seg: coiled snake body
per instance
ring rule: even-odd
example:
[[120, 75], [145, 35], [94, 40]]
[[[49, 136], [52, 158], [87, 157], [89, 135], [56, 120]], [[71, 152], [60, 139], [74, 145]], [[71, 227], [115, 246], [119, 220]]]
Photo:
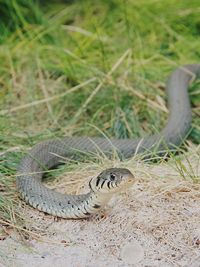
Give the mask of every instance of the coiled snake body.
[[35, 208], [53, 215], [65, 218], [84, 218], [97, 211], [105, 205], [114, 193], [128, 186], [130, 182], [134, 182], [134, 177], [128, 169], [114, 168], [105, 170], [98, 176], [90, 180], [90, 192], [82, 195], [64, 195], [49, 189], [42, 184], [42, 179], [44, 168], [49, 169], [59, 164], [59, 159], [58, 155], [62, 157], [70, 157], [74, 155], [79, 151], [95, 153], [100, 150], [106, 154], [111, 153], [114, 149], [125, 158], [131, 157], [135, 152], [139, 153], [144, 152], [155, 152], [159, 154], [164, 150], [171, 150], [180, 145], [188, 133], [191, 123], [191, 110], [188, 92], [188, 87], [190, 80], [200, 74], [200, 64], [193, 64], [191, 65], [186, 65], [175, 70], [171, 75], [167, 84], [167, 92], [169, 112], [169, 117], [166, 125], [160, 133], [147, 137], [134, 140], [130, 139], [125, 139], [121, 140], [117, 139], [95, 138], [71, 137], [67, 137], [45, 141], [35, 145], [22, 161], [19, 170], [19, 175], [17, 178], [17, 186], [23, 199]]

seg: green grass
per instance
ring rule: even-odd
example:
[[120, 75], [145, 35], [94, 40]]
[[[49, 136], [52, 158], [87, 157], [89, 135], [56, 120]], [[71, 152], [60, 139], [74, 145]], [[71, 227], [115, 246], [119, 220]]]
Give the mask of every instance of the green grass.
[[[178, 66], [183, 64], [200, 62], [199, 44], [200, 40], [200, 9], [198, 0], [184, 1], [173, 0], [161, 1], [152, 0], [130, 1], [121, 1], [117, 0], [109, 1], [71, 1], [67, 3], [63, 1], [51, 1], [48, 5], [40, 1], [11, 0], [13, 1], [0, 1], [0, 13], [1, 17], [0, 28], [0, 110], [0, 218], [14, 223], [13, 214], [16, 198], [15, 181], [16, 169], [25, 151], [37, 142], [56, 136], [69, 135], [87, 135], [92, 136], [101, 135], [101, 131], [110, 137], [116, 137], [120, 138], [144, 136], [162, 128], [166, 120], [167, 116], [162, 104], [166, 99], [163, 86], [169, 73]], [[193, 109], [193, 128], [189, 137], [192, 142], [199, 143], [200, 137], [200, 105], [199, 80], [191, 88], [190, 93]]]

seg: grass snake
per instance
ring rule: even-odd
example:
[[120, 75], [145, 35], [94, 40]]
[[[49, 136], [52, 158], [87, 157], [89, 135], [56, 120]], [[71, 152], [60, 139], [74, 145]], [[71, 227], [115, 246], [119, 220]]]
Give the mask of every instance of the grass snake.
[[66, 218], [85, 218], [98, 211], [109, 201], [113, 194], [129, 186], [134, 180], [134, 176], [129, 170], [121, 168], [113, 168], [104, 170], [96, 177], [91, 179], [89, 183], [90, 190], [87, 194], [77, 195], [68, 195], [62, 194], [45, 187], [42, 183], [43, 171], [54, 167], [59, 164], [61, 158], [56, 155], [63, 157], [72, 157], [77, 154], [77, 151], [82, 151], [86, 153], [96, 153], [100, 150], [106, 154], [112, 153], [115, 149], [123, 158], [128, 158], [132, 156], [136, 153], [148, 153], [155, 152], [160, 155], [166, 150], [170, 151], [178, 147], [183, 141], [189, 132], [191, 125], [191, 109], [188, 91], [189, 82], [200, 74], [200, 64], [190, 64], [176, 69], [171, 75], [168, 80], [166, 88], [169, 112], [169, 117], [165, 127], [158, 133], [147, 137], [136, 139], [111, 139], [95, 137], [96, 138], [82, 137], [66, 137], [44, 141], [34, 146], [24, 158], [19, 167], [19, 174], [17, 177], [17, 187], [23, 199], [32, 206], [42, 211], [55, 216]]

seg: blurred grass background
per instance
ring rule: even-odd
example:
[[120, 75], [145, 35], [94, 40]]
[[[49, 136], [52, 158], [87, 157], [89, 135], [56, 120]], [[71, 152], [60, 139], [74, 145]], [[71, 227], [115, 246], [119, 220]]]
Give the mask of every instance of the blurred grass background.
[[[34, 144], [42, 140], [64, 135], [87, 135], [92, 136], [101, 135], [101, 131], [110, 137], [124, 138], [129, 137], [133, 138], [150, 134], [162, 128], [167, 118], [165, 87], [165, 81], [171, 71], [180, 65], [200, 62], [200, 6], [198, 0], [185, 1], [173, 0], [160, 1], [156, 0], [144, 0], [136, 1], [132, 0], [70, 1], [53, 0], [49, 1], [17, 0], [6, 1], [0, 0], [0, 141], [0, 218], [9, 221], [15, 222], [13, 203], [16, 201], [15, 186], [16, 169], [24, 152]], [[194, 143], [199, 143], [200, 137], [200, 101], [199, 80], [189, 88], [193, 109], [193, 127], [189, 138]]]

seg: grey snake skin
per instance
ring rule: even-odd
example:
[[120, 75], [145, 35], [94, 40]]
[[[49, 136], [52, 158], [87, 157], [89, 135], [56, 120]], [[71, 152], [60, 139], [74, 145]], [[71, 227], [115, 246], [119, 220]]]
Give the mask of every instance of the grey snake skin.
[[65, 218], [85, 218], [96, 212], [105, 205], [112, 195], [131, 181], [135, 177], [126, 169], [120, 169], [114, 168], [103, 171], [99, 176], [90, 180], [90, 192], [82, 195], [64, 195], [49, 189], [42, 184], [43, 171], [51, 168], [59, 164], [60, 157], [72, 157], [81, 151], [85, 153], [96, 153], [100, 150], [107, 155], [115, 150], [118, 154], [124, 158], [128, 158], [132, 156], [136, 153], [154, 153], [163, 155], [164, 151], [176, 149], [183, 141], [189, 132], [191, 125], [191, 108], [188, 93], [189, 82], [200, 75], [200, 64], [190, 64], [176, 69], [169, 78], [167, 83], [166, 90], [168, 101], [169, 117], [165, 127], [157, 134], [147, 137], [136, 139], [122, 139], [124, 140], [115, 139], [80, 137], [66, 137], [45, 141], [38, 144], [33, 147], [21, 162], [19, 169], [19, 175], [17, 178], [17, 187], [23, 199], [32, 206], [40, 210], [53, 215]]

